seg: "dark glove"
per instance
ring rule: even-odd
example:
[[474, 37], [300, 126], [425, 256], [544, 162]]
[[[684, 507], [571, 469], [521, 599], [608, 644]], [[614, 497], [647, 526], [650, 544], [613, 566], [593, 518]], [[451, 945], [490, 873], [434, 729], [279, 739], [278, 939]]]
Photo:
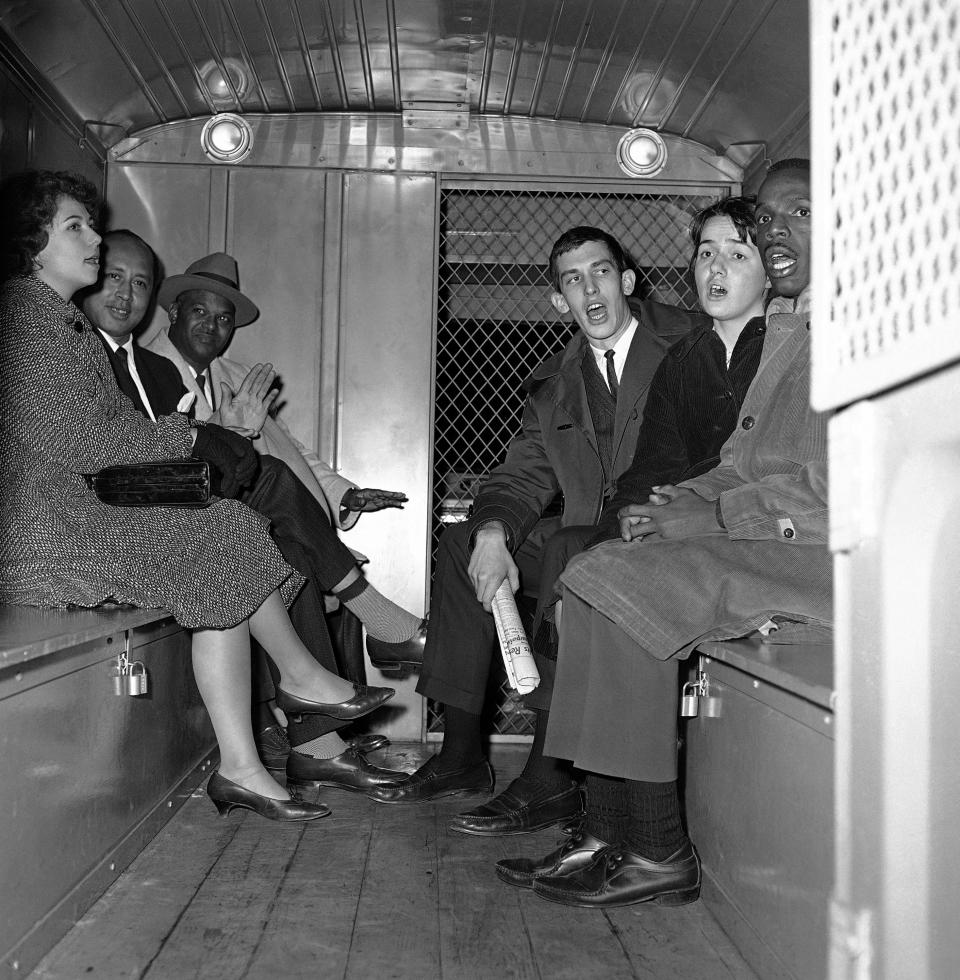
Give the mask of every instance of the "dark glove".
[[248, 440], [229, 430], [213, 424], [209, 424], [198, 428], [193, 450], [193, 455], [210, 463], [219, 478], [219, 487], [214, 490], [224, 497], [236, 497], [242, 488], [248, 485], [255, 476], [259, 466], [259, 460], [256, 452]]

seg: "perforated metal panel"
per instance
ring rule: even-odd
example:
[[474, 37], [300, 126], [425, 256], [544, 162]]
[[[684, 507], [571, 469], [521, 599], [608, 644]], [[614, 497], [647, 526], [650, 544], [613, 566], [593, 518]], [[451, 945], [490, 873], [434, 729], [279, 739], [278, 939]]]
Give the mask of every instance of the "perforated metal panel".
[[[689, 308], [695, 303], [695, 292], [686, 274], [688, 255], [687, 227], [692, 213], [726, 192], [718, 188], [713, 194], [629, 194], [550, 190], [537, 191], [471, 186], [445, 186], [441, 192], [434, 459], [434, 546], [445, 525], [467, 518], [476, 488], [488, 472], [502, 460], [509, 442], [519, 431], [523, 401], [521, 383], [543, 359], [563, 347], [575, 328], [560, 318], [549, 302], [548, 258], [553, 242], [565, 231], [579, 224], [603, 228], [619, 239], [638, 265], [641, 294]], [[515, 703], [503, 686], [503, 699], [492, 722], [497, 735], [529, 735], [529, 713]], [[428, 707], [428, 732], [442, 731], [442, 719], [433, 704]]]
[[810, 6], [813, 18], [813, 120], [814, 282], [815, 288], [813, 401], [818, 408], [835, 407], [888, 388], [960, 357], [960, 330], [956, 324], [960, 301], [960, 106], [960, 9], [954, 1], [819, 0]]

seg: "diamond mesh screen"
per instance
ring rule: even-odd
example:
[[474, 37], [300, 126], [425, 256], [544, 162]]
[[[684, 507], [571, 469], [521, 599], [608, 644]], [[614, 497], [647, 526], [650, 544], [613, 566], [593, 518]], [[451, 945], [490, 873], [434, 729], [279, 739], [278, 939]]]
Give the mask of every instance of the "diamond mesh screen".
[[[446, 524], [466, 519], [479, 481], [502, 460], [509, 442], [519, 430], [523, 401], [520, 384], [542, 360], [562, 347], [574, 332], [571, 324], [560, 319], [549, 302], [548, 256], [553, 243], [564, 231], [579, 224], [605, 228], [622, 243], [638, 265], [640, 294], [689, 308], [695, 303], [695, 292], [686, 275], [688, 252], [686, 231], [691, 215], [719, 195], [589, 193], [568, 191], [495, 190], [447, 187], [441, 193], [434, 453], [433, 549]], [[493, 719], [494, 735], [530, 735], [530, 714], [509, 695], [509, 688], [501, 684], [503, 696]], [[442, 717], [433, 703], [428, 706], [427, 732], [442, 732]]]
[[960, 142], [957, 125], [960, 94], [960, 11], [956, 2], [868, 0], [820, 0], [811, 6], [815, 36], [829, 43], [813, 44], [813, 146], [819, 148], [813, 163], [814, 235], [814, 283], [822, 317], [814, 316], [813, 400], [818, 408], [834, 407], [874, 393], [960, 357], [960, 334], [955, 325], [960, 301]]

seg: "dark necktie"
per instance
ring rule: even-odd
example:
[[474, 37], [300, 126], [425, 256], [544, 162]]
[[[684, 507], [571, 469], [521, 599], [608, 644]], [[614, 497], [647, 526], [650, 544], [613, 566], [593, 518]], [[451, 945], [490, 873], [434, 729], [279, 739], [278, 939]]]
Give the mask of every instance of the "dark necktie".
[[207, 391], [207, 375], [205, 371], [203, 371], [196, 375], [196, 382], [212, 410], [214, 407], [212, 394], [213, 388], [212, 383], [211, 383], [208, 396]]
[[610, 391], [616, 401], [617, 400], [619, 391], [619, 385], [614, 364], [614, 350], [610, 349], [605, 352], [606, 366], [606, 375]]
[[124, 393], [129, 395], [130, 391], [136, 389], [129, 367], [127, 350], [123, 347], [118, 347], [114, 352], [116, 360], [115, 361], [119, 376], [118, 385]]

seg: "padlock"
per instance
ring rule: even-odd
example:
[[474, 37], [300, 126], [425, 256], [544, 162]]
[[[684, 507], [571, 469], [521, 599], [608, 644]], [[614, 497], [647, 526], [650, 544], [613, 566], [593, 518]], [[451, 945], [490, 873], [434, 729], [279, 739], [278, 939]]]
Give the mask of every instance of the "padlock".
[[[696, 717], [698, 713], [700, 687], [701, 689], [700, 680], [686, 683], [683, 687], [681, 701], [681, 717]], [[692, 689], [693, 693], [688, 693]]]
[[126, 677], [126, 691], [129, 696], [136, 696], [146, 694], [148, 685], [146, 669], [143, 663], [138, 661], [130, 664], [129, 672]]
[[118, 662], [111, 668], [110, 673], [113, 682], [114, 694], [119, 696], [127, 692], [127, 677], [125, 664]]

